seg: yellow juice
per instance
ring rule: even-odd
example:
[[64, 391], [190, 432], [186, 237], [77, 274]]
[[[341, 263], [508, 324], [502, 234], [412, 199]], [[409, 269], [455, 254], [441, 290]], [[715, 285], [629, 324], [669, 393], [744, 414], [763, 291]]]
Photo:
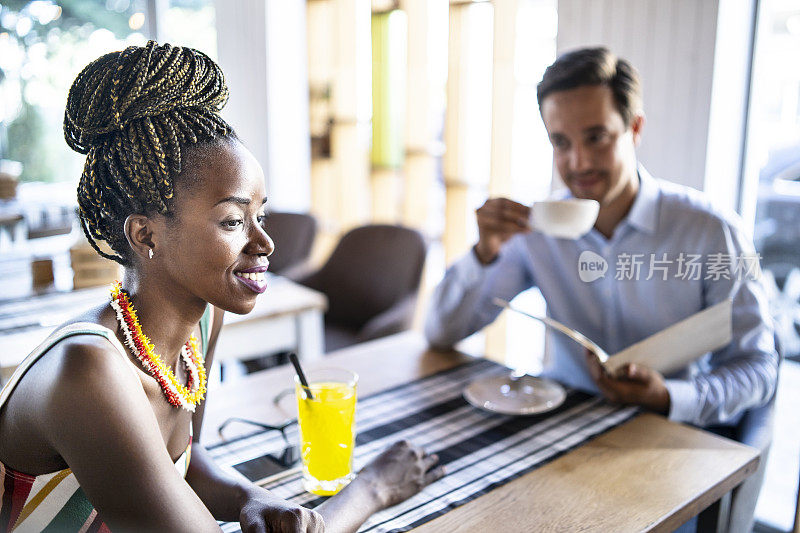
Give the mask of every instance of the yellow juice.
[[355, 383], [327, 382], [323, 381], [310, 383], [310, 389], [314, 399], [308, 399], [302, 387], [298, 385], [296, 390], [298, 401], [298, 421], [301, 439], [301, 451], [304, 468], [306, 490], [319, 495], [331, 495], [336, 493], [352, 479], [352, 454], [354, 443], [356, 392]]

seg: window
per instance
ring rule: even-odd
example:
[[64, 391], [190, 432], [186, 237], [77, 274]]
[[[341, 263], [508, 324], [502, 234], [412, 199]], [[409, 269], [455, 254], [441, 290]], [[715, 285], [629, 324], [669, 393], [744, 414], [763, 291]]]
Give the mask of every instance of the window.
[[[41, 181], [45, 182], [76, 181], [82, 169], [83, 157], [71, 151], [64, 142], [62, 131], [63, 114], [70, 83], [85, 65], [102, 54], [132, 45], [143, 45], [150, 30], [148, 4], [145, 0], [44, 0], [3, 2], [0, 8], [0, 109], [0, 158], [22, 162], [20, 182]], [[216, 59], [216, 35], [212, 0], [170, 0], [161, 13], [159, 34], [163, 41], [195, 47]]]
[[[762, 257], [762, 266], [774, 291], [781, 289], [799, 291], [795, 288], [800, 281], [800, 153], [800, 71], [789, 58], [797, 57], [800, 52], [800, 5], [784, 0], [763, 0], [760, 4], [759, 23], [755, 46], [751, 103], [747, 141], [746, 171], [758, 185], [758, 197], [755, 215], [754, 241]], [[794, 324], [783, 320], [781, 333], [788, 356], [800, 355], [800, 338]], [[794, 314], [800, 313], [799, 294], [786, 294], [782, 297], [792, 299], [795, 306]]]
[[75, 214], [77, 184], [86, 157], [72, 151], [64, 141], [62, 124], [69, 87], [82, 68], [102, 54], [146, 43], [148, 36], [157, 34], [162, 42], [191, 46], [217, 58], [214, 0], [4, 0], [0, 6], [0, 281], [0, 299], [26, 296], [31, 288], [31, 260], [36, 259], [51, 260], [56, 290], [69, 290], [73, 285], [71, 266], [67, 249], [81, 239]]
[[775, 432], [768, 460], [766, 476], [756, 511], [756, 519], [771, 528], [783, 531], [791, 530], [796, 502], [799, 433], [793, 421], [800, 367], [796, 362], [800, 354], [800, 72], [795, 58], [800, 57], [800, 6], [795, 0], [760, 0], [754, 53], [745, 167], [745, 182], [757, 184], [757, 202], [755, 209], [754, 241], [761, 258], [771, 309], [787, 360], [782, 365], [776, 404]]
[[78, 181], [84, 158], [71, 151], [63, 140], [62, 121], [69, 86], [82, 67], [101, 54], [132, 44], [142, 44], [146, 41], [142, 32], [145, 22], [144, 1], [116, 0], [63, 1], [36, 0], [4, 2], [0, 10], [0, 92], [3, 104], [0, 110], [0, 158], [21, 162], [20, 182], [49, 182]]
[[158, 41], [195, 48], [203, 52], [216, 61], [217, 57], [217, 34], [215, 24], [215, 12], [213, 0], [169, 0], [164, 11], [159, 13], [159, 24]]

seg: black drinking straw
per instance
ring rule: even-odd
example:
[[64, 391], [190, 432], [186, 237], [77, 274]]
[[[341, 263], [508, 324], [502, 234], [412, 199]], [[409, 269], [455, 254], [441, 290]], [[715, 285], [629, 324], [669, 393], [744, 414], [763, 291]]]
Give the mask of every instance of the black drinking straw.
[[306, 389], [308, 399], [312, 400], [314, 399], [312, 394], [308, 383], [304, 373], [299, 363], [296, 353], [290, 352], [288, 356], [290, 361], [294, 367], [298, 376], [302, 386]]

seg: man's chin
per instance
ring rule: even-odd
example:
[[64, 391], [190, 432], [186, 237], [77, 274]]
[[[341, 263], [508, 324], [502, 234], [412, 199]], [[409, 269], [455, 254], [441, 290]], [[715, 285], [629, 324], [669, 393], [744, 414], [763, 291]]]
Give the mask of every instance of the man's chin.
[[574, 186], [570, 187], [573, 197], [581, 199], [589, 199], [597, 201], [602, 204], [606, 196], [606, 190], [603, 183], [599, 183], [590, 187]]

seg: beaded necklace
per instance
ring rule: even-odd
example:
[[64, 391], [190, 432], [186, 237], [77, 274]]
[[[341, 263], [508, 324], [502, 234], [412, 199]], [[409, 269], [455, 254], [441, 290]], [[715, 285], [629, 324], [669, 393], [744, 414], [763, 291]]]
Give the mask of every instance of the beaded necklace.
[[165, 365], [160, 355], [156, 353], [150, 339], [143, 333], [135, 310], [127, 292], [122, 289], [120, 281], [115, 281], [111, 289], [111, 304], [124, 335], [126, 345], [140, 361], [145, 369], [157, 380], [168, 400], [173, 405], [194, 412], [197, 403], [203, 399], [206, 391], [206, 374], [202, 358], [199, 353], [197, 340], [193, 334], [181, 349], [180, 354], [188, 375], [186, 387], [179, 383], [173, 371]]

